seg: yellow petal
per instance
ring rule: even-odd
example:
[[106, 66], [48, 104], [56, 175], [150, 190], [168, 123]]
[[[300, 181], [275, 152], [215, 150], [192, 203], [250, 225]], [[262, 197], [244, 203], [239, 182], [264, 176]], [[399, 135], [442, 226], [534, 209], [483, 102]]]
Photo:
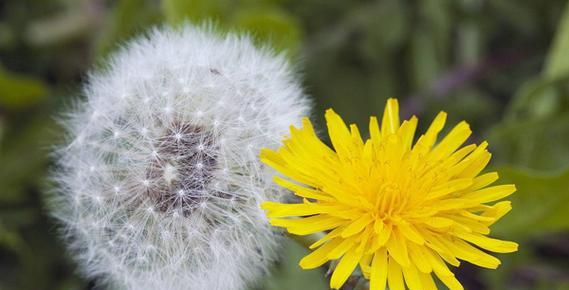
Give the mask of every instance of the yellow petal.
[[337, 289], [341, 288], [346, 281], [353, 272], [362, 257], [363, 253], [362, 251], [358, 251], [354, 248], [352, 248], [344, 255], [336, 267], [332, 275], [330, 282], [330, 288]]
[[391, 237], [388, 241], [386, 245], [390, 256], [394, 258], [397, 262], [399, 264], [404, 267], [408, 266], [410, 263], [407, 248], [407, 241], [403, 238], [398, 230], [394, 230], [391, 235]]
[[426, 148], [430, 149], [437, 139], [437, 136], [444, 126], [446, 121], [447, 114], [444, 112], [440, 112], [435, 118], [428, 129], [426, 133], [422, 136], [421, 136], [417, 142], [417, 145], [423, 146]]
[[509, 253], [514, 252], [518, 250], [518, 244], [514, 242], [495, 239], [484, 236], [483, 235], [467, 233], [455, 233], [457, 237], [474, 244], [486, 250], [498, 253]]
[[364, 276], [364, 278], [369, 280], [370, 279], [371, 271], [371, 265], [374, 254], [365, 254], [364, 252], [364, 254], [360, 260], [359, 264], [360, 268], [361, 271]]
[[395, 260], [390, 258], [388, 264], [388, 281], [389, 289], [392, 290], [405, 290], [405, 289], [402, 272], [401, 267]]
[[442, 276], [450, 276], [454, 275], [448, 268], [447, 266], [438, 255], [431, 250], [425, 250], [424, 252], [427, 259], [433, 270], [439, 277]]
[[375, 222], [374, 223], [374, 230], [376, 234], [378, 234], [382, 231], [384, 227], [384, 223], [383, 222], [380, 218], [376, 218]]
[[[264, 202], [261, 204], [261, 208], [268, 211], [267, 216], [270, 218], [276, 218], [294, 216], [306, 216], [313, 215], [321, 213], [328, 211], [331, 206], [327, 206], [323, 205], [310, 203], [294, 204], [285, 204], [273, 202]], [[331, 207], [337, 210], [338, 207]]]
[[368, 252], [372, 253], [378, 250], [379, 248], [384, 246], [390, 238], [392, 232], [392, 228], [391, 225], [389, 225], [384, 227], [382, 231], [375, 236], [373, 240], [370, 248]]
[[498, 259], [484, 252], [461, 240], [457, 239], [448, 240], [447, 245], [453, 249], [453, 250], [460, 259], [467, 261], [475, 265], [486, 268], [492, 269], [496, 269], [501, 263]]
[[415, 229], [413, 225], [406, 222], [398, 224], [398, 228], [405, 237], [411, 241], [417, 244], [422, 245], [426, 242], [425, 241], [421, 234]]
[[370, 286], [370, 290], [385, 290], [387, 278], [388, 270], [388, 266], [387, 253], [385, 248], [383, 248], [374, 253], [371, 269]]
[[349, 159], [352, 155], [353, 147], [352, 141], [351, 134], [346, 125], [340, 116], [335, 113], [332, 109], [327, 109], [325, 116], [327, 123], [329, 136], [333, 146], [335, 150], [340, 158]]
[[419, 273], [419, 278], [420, 276], [422, 287], [423, 285], [423, 290], [437, 290], [436, 284], [435, 284], [431, 274], [421, 273]]
[[413, 264], [412, 264], [408, 267], [402, 267], [402, 270], [405, 282], [410, 290], [423, 290], [422, 284], [419, 275], [419, 273]]
[[294, 192], [298, 196], [306, 198], [315, 199], [325, 201], [335, 201], [335, 199], [326, 193], [321, 191], [308, 188], [294, 183], [278, 176], [275, 176], [273, 179], [275, 183], [288, 189]]
[[343, 240], [341, 239], [334, 239], [320, 247], [303, 258], [301, 260], [299, 264], [301, 268], [306, 269], [311, 269], [316, 268], [324, 264], [331, 259], [328, 258], [328, 253], [339, 245]]
[[494, 223], [506, 214], [512, 209], [511, 202], [509, 201], [501, 201], [490, 207], [483, 212], [482, 216], [493, 218], [494, 220], [486, 223], [488, 227]]
[[349, 237], [351, 238], [343, 239], [343, 240], [339, 245], [328, 253], [328, 258], [332, 260], [340, 258], [343, 255], [349, 250], [354, 247], [358, 237]]
[[363, 215], [358, 219], [350, 223], [344, 230], [341, 235], [345, 238], [351, 236], [360, 232], [369, 224], [373, 221], [371, 217], [371, 215], [367, 214]]
[[475, 178], [474, 179], [473, 185], [469, 188], [471, 191], [474, 191], [487, 186], [498, 180], [499, 176], [497, 172], [491, 172], [479, 176]]
[[510, 195], [516, 191], [515, 185], [511, 184], [507, 185], [501, 185], [489, 187], [482, 189], [463, 195], [462, 198], [473, 200], [479, 203], [486, 203], [498, 200], [506, 197]]
[[272, 219], [270, 222], [271, 225], [279, 227], [285, 227], [290, 233], [298, 235], [305, 235], [331, 229], [345, 224], [346, 220], [333, 217], [325, 215], [318, 215], [309, 217], [297, 219]]
[[463, 177], [474, 177], [478, 175], [487, 165], [489, 162], [491, 158], [491, 154], [487, 151], [486, 150], [482, 150], [482, 152], [475, 158], [471, 159], [467, 166], [463, 169], [461, 173], [456, 176]]
[[409, 151], [412, 147], [412, 144], [416, 129], [418, 124], [418, 120], [416, 116], [412, 116], [410, 120], [406, 121], [405, 120], [399, 129], [398, 135], [400, 135], [402, 140], [402, 145], [405, 150], [405, 151]]
[[336, 228], [328, 233], [318, 240], [309, 246], [309, 249], [314, 249], [320, 246], [326, 242], [334, 238], [338, 237], [345, 228], [345, 226], [339, 226], [341, 227]]
[[459, 179], [454, 179], [440, 185], [433, 187], [432, 191], [427, 194], [428, 199], [435, 199], [443, 197], [450, 194], [467, 188], [473, 185], [473, 178], [461, 178]]
[[[474, 232], [484, 234], [489, 234], [490, 232], [489, 228], [483, 223], [477, 220], [473, 220], [462, 216], [456, 215], [451, 218], [455, 221], [455, 226], [461, 226], [461, 230], [465, 230], [468, 232]], [[461, 213], [464, 211], [460, 211]]]
[[464, 121], [456, 125], [431, 152], [429, 155], [429, 160], [439, 160], [447, 157], [457, 150], [468, 138], [472, 132], [468, 124]]
[[376, 117], [370, 117], [369, 127], [370, 137], [374, 146], [378, 146], [381, 142], [381, 134], [379, 129], [379, 125]]
[[355, 124], [351, 124], [350, 126], [350, 130], [352, 137], [353, 142], [354, 142], [361, 150], [364, 144], [360, 133], [359, 130]]
[[438, 217], [428, 217], [421, 221], [425, 224], [429, 226], [434, 228], [439, 229], [447, 228], [454, 224], [454, 221], [450, 219], [446, 218]]
[[399, 128], [400, 123], [399, 116], [399, 111], [398, 100], [391, 98], [387, 100], [387, 102], [384, 111], [382, 122], [382, 127], [381, 131], [384, 135], [389, 134], [395, 134]]
[[459, 214], [467, 218], [468, 218], [484, 223], [495, 221], [495, 218], [493, 217], [489, 217], [475, 214], [466, 210], [461, 210]]
[[417, 267], [420, 272], [424, 273], [428, 273], [432, 272], [432, 267], [431, 265], [428, 261], [425, 253], [425, 249], [422, 247], [415, 244], [409, 244], [409, 252], [410, 258]]
[[282, 158], [280, 154], [271, 150], [267, 149], [262, 149], [260, 156], [261, 161], [266, 164], [285, 175], [299, 182], [315, 187], [318, 185], [308, 177], [303, 174], [289, 168], [288, 164]]
[[450, 276], [439, 276], [437, 273], [438, 278], [450, 289], [448, 290], [464, 290], [463, 286], [460, 283], [455, 277], [454, 275]]
[[478, 164], [485, 160], [490, 161], [490, 155], [486, 150], [488, 143], [483, 141], [480, 145], [476, 146], [474, 150], [466, 157], [452, 167], [449, 171], [458, 177], [469, 177], [473, 178], [478, 174], [475, 169], [480, 169], [485, 167], [479, 168]]

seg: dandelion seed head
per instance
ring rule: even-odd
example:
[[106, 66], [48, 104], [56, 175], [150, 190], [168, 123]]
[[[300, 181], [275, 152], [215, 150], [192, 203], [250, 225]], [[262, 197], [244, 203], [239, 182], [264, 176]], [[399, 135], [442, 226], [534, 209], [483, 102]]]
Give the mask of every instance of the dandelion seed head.
[[50, 197], [52, 212], [64, 225], [64, 235], [84, 274], [118, 289], [187, 289], [240, 290], [255, 282], [276, 257], [279, 235], [259, 215], [258, 204], [265, 200], [282, 200], [286, 192], [271, 182], [272, 169], [259, 163], [257, 154], [246, 153], [263, 147], [276, 148], [282, 135], [286, 133], [289, 125], [298, 123], [301, 116], [308, 113], [308, 104], [290, 68], [283, 57], [274, 55], [268, 50], [255, 48], [249, 38], [232, 34], [217, 37], [211, 28], [185, 26], [178, 29], [159, 28], [129, 43], [111, 58], [107, 68], [90, 75], [84, 89], [85, 100], [77, 104], [64, 121], [70, 140], [55, 153], [59, 165], [54, 175], [59, 189]]

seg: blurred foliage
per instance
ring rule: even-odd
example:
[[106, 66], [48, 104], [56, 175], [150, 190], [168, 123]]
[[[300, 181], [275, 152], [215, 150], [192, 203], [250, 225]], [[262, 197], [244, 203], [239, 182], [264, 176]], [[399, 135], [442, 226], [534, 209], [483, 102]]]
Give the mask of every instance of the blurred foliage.
[[310, 252], [303, 246], [289, 238], [286, 242], [282, 256], [286, 258], [278, 265], [273, 274], [266, 279], [264, 290], [282, 290], [299, 289], [322, 290], [328, 290], [328, 283], [321, 278], [325, 275], [321, 269], [305, 270], [301, 269], [298, 265], [298, 261]]
[[118, 0], [116, 4], [110, 8], [99, 34], [95, 48], [95, 53], [96, 57], [103, 57], [111, 51], [119, 47], [123, 42], [132, 37], [144, 32], [148, 26], [159, 24], [163, 17], [159, 10], [160, 6], [156, 1], [140, 0]]
[[273, 1], [229, 0], [211, 0], [207, 1], [199, 0], [164, 0], [162, 5], [163, 13], [168, 24], [175, 25], [179, 25], [186, 22], [202, 23], [204, 19], [213, 23], [219, 27], [222, 31], [241, 31], [252, 35], [255, 39], [261, 45], [269, 44], [278, 51], [286, 51], [291, 55], [297, 53], [301, 40], [301, 27], [296, 18]]
[[0, 88], [3, 88], [0, 92], [0, 106], [12, 110], [16, 110], [19, 108], [25, 107], [39, 102], [47, 95], [47, 89], [43, 83], [39, 80], [32, 78], [8, 73], [0, 66]]
[[[46, 184], [50, 146], [60, 141], [61, 132], [53, 118], [80, 93], [80, 84], [89, 68], [104, 65], [105, 58], [129, 39], [154, 25], [213, 21], [221, 31], [247, 31], [262, 45], [269, 44], [277, 51], [285, 51], [293, 62], [299, 62], [307, 92], [314, 97], [317, 110], [314, 115], [316, 123], [322, 125], [324, 108], [333, 107], [349, 121], [365, 127], [370, 115], [379, 115], [387, 97], [393, 96], [401, 98], [403, 116], [420, 115], [423, 128], [440, 109], [449, 112], [451, 124], [465, 118], [472, 124], [475, 134], [472, 141], [489, 140], [495, 169], [501, 172], [504, 182], [516, 183], [519, 191], [512, 196], [513, 210], [494, 230], [495, 235], [514, 238], [522, 244], [518, 254], [503, 256], [503, 266], [496, 272], [463, 267], [458, 272], [468, 289], [569, 289], [569, 91], [569, 6], [563, 0], [426, 0], [418, 1], [382, 0], [3, 0], [0, 7], [0, 289], [92, 289], [93, 283], [79, 278], [55, 235], [56, 227], [43, 210], [42, 197], [50, 188]], [[326, 289], [327, 283], [321, 270], [301, 271], [296, 264], [306, 250], [289, 241], [282, 260], [259, 289]]]
[[493, 229], [494, 232], [513, 239], [518, 240], [537, 235], [543, 232], [564, 230], [569, 228], [569, 195], [565, 193], [569, 187], [569, 169], [555, 174], [547, 174], [531, 171], [505, 167], [498, 168], [502, 179], [500, 180], [505, 183], [515, 183], [518, 188], [517, 193], [510, 198], [515, 208], [511, 214], [505, 216]]

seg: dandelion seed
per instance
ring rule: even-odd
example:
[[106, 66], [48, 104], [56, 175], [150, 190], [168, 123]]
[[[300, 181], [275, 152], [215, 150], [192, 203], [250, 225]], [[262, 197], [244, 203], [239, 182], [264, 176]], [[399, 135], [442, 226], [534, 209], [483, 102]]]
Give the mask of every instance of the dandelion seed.
[[515, 185], [489, 186], [499, 178], [496, 172], [479, 175], [491, 158], [486, 142], [461, 147], [471, 134], [469, 126], [466, 122], [459, 123], [437, 144], [437, 136], [444, 126], [446, 114], [442, 112], [437, 116], [425, 134], [413, 145], [413, 138], [418, 120], [414, 117], [400, 124], [397, 99], [390, 99], [387, 103], [380, 128], [375, 116], [369, 121], [370, 138], [364, 142], [356, 125], [346, 126], [342, 119], [331, 109], [326, 112], [328, 131], [334, 151], [318, 139], [309, 120], [304, 118], [302, 128], [293, 128], [283, 147], [276, 151], [267, 148], [260, 153], [262, 160], [290, 178], [275, 177], [276, 183], [291, 190], [305, 201], [298, 204], [287, 204], [268, 202], [262, 204], [272, 225], [285, 228], [292, 234], [305, 235], [327, 230], [325, 236], [309, 247], [315, 250], [300, 261], [300, 266], [305, 269], [318, 267], [331, 260], [339, 260], [331, 276], [330, 287], [339, 290], [359, 264], [361, 271], [370, 281], [370, 290], [384, 290], [388, 285], [390, 290], [435, 290], [434, 275], [451, 290], [464, 289], [446, 264], [458, 267], [461, 260], [483, 267], [494, 269], [501, 263], [498, 259], [482, 250], [499, 253], [515, 252], [518, 247], [517, 243], [489, 238], [490, 226], [510, 210], [510, 201], [500, 201], [515, 191]]
[[[273, 184], [268, 177], [273, 170], [262, 165], [256, 156], [243, 153], [249, 143], [254, 141], [254, 148], [266, 147], [277, 148], [279, 137], [286, 133], [288, 124], [299, 122], [301, 116], [308, 113], [307, 101], [284, 58], [256, 48], [247, 37], [231, 34], [217, 37], [210, 29], [186, 26], [179, 29], [158, 29], [128, 44], [110, 59], [108, 67], [103, 71], [91, 74], [84, 90], [85, 99], [64, 123], [71, 140], [84, 140], [60, 148], [56, 155], [59, 166], [54, 177], [60, 187], [51, 197], [51, 210], [64, 226], [64, 235], [84, 274], [108, 285], [110, 289], [139, 290], [243, 290], [255, 282], [276, 258], [281, 235], [264, 220], [255, 219], [263, 213], [258, 204], [264, 200], [283, 200], [287, 192]], [[258, 84], [257, 73], [271, 76], [268, 80]], [[263, 108], [263, 112], [249, 110], [252, 102]], [[101, 200], [95, 207], [90, 196]], [[251, 73], [244, 73], [241, 67], [247, 67]], [[255, 128], [254, 124], [262, 124], [261, 130]], [[98, 225], [87, 221], [97, 220]]]

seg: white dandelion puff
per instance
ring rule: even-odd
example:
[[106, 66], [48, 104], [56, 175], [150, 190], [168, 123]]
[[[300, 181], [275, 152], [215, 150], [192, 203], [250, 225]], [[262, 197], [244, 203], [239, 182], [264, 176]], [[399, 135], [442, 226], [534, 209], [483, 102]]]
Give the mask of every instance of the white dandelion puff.
[[283, 199], [284, 193], [270, 181], [273, 172], [258, 161], [258, 153], [262, 147], [277, 148], [282, 135], [286, 133], [290, 124], [297, 124], [302, 116], [308, 114], [308, 104], [289, 66], [283, 57], [272, 54], [269, 50], [256, 48], [247, 37], [235, 35], [216, 36], [211, 28], [185, 27], [178, 29], [160, 28], [129, 43], [112, 58], [104, 70], [90, 75], [84, 90], [85, 100], [77, 104], [64, 121], [69, 137], [68, 143], [57, 150], [58, 166], [54, 178], [59, 186], [49, 199], [53, 214], [63, 223], [65, 239], [85, 274], [118, 289], [197, 289], [242, 290], [261, 276], [276, 257], [279, 235], [272, 230], [259, 206], [262, 201]]

